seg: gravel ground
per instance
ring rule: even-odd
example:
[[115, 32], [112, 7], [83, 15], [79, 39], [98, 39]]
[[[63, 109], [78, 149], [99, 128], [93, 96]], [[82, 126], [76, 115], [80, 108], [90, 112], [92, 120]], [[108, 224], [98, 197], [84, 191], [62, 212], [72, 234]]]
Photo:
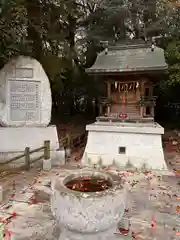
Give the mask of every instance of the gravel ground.
[[[159, 174], [151, 173], [146, 174], [140, 173], [120, 172], [114, 169], [106, 169], [106, 171], [112, 171], [124, 178], [126, 186], [128, 187], [127, 210], [125, 217], [130, 218], [131, 226], [131, 231], [135, 232], [136, 238], [132, 239], [142, 240], [140, 239], [149, 240], [167, 240], [180, 239], [175, 235], [180, 229], [180, 220], [176, 210], [178, 203], [177, 197], [180, 197], [180, 178], [176, 176], [165, 176], [161, 177]], [[57, 240], [60, 232], [52, 215], [50, 209], [50, 190], [49, 183], [51, 179], [59, 174], [63, 174], [68, 171], [67, 166], [65, 166], [58, 169], [52, 169], [49, 173], [32, 169], [30, 172], [21, 172], [16, 175], [8, 176], [0, 179], [0, 185], [3, 186], [4, 192], [4, 201], [0, 206], [0, 218], [8, 218], [12, 213], [17, 214], [6, 225], [15, 237], [16, 240], [25, 240], [29, 239], [34, 240]], [[153, 219], [155, 219], [157, 226], [153, 232], [151, 225]], [[170, 161], [173, 162], [178, 161], [171, 156]], [[120, 235], [117, 239], [121, 239]]]

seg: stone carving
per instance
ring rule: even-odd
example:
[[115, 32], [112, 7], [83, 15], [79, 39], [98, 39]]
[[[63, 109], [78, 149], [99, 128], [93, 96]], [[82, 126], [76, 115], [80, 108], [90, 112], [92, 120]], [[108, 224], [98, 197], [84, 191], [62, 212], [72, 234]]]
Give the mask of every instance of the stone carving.
[[[117, 183], [117, 176], [107, 173], [103, 171], [95, 170], [90, 168], [86, 169], [77, 170], [67, 174], [65, 177], [61, 177], [55, 178], [52, 183], [51, 208], [52, 212], [56, 219], [62, 231], [59, 240], [63, 239], [72, 240], [82, 240], [86, 239], [89, 240], [93, 239], [101, 240], [116, 239], [115, 234], [118, 222], [122, 219], [124, 212], [125, 206], [125, 202], [126, 190], [121, 184], [121, 180], [119, 177]], [[65, 184], [69, 181], [78, 177], [86, 177], [88, 176], [94, 176], [92, 177], [100, 176], [104, 179], [108, 179], [112, 182], [113, 186], [106, 190], [99, 192], [85, 192], [69, 190]]]
[[134, 166], [128, 158], [128, 161], [125, 166], [125, 168], [129, 169], [134, 168], [136, 168]]
[[50, 85], [48, 78], [40, 63], [34, 59], [29, 57], [21, 56], [6, 64], [0, 72], [0, 121], [1, 125], [6, 126], [47, 126], [51, 119], [51, 109], [52, 105]]
[[39, 97], [40, 89], [40, 82], [25, 82], [25, 83], [21, 81], [9, 81], [10, 95], [10, 117], [11, 121], [34, 121], [32, 122], [40, 121], [40, 101]]

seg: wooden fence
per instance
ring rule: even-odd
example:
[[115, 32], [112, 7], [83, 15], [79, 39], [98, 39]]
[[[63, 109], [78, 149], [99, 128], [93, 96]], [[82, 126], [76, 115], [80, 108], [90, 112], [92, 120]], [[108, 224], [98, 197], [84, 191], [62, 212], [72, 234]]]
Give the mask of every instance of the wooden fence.
[[68, 133], [64, 138], [60, 139], [59, 143], [61, 147], [62, 145], [65, 149], [69, 148], [73, 150], [74, 149], [78, 147], [83, 147], [85, 145], [87, 137], [87, 133], [85, 131], [84, 133], [78, 136], [74, 137], [71, 137]]
[[[5, 162], [0, 163], [0, 171], [2, 167], [18, 160], [22, 158], [25, 158], [25, 165], [21, 167], [23, 167], [27, 170], [29, 170], [31, 164], [40, 160], [43, 159], [47, 160], [50, 159], [50, 141], [44, 141], [44, 146], [32, 150], [31, 151], [29, 147], [26, 147], [23, 154], [16, 156], [10, 159]], [[65, 148], [65, 149], [69, 148], [73, 150], [74, 149], [78, 147], [82, 147], [84, 146], [86, 142], [87, 135], [88, 134], [84, 133], [74, 138], [67, 134], [64, 138], [60, 139], [59, 144]], [[40, 156], [32, 160], [31, 159], [31, 154], [36, 153], [41, 151], [44, 150], [43, 154]]]
[[[16, 156], [12, 158], [5, 162], [0, 163], [0, 170], [2, 166], [9, 164], [18, 160], [22, 158], [25, 158], [25, 164], [24, 166], [26, 170], [28, 170], [30, 169], [30, 165], [35, 162], [40, 160], [43, 159], [47, 160], [50, 159], [50, 141], [49, 140], [45, 141], [44, 142], [44, 146], [31, 150], [30, 149], [29, 147], [26, 147], [23, 154]], [[42, 155], [32, 160], [31, 161], [30, 155], [34, 153], [36, 153], [41, 151], [44, 150]]]

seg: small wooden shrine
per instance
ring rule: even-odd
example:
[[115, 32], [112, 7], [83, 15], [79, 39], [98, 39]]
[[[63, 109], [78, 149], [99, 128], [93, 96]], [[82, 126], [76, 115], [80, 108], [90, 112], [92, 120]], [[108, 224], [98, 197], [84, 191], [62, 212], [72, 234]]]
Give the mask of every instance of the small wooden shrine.
[[122, 120], [120, 119], [154, 120], [154, 110], [156, 99], [154, 92], [154, 85], [160, 80], [161, 80], [167, 69], [167, 65], [165, 61], [164, 50], [158, 47], [154, 46], [154, 44], [144, 43], [132, 44], [111, 46], [107, 47], [104, 51], [99, 54], [93, 66], [86, 70], [87, 73], [96, 77], [98, 81], [102, 81], [106, 83], [107, 95], [105, 98], [100, 99], [100, 117], [96, 118], [99, 120], [111, 120], [115, 119]]

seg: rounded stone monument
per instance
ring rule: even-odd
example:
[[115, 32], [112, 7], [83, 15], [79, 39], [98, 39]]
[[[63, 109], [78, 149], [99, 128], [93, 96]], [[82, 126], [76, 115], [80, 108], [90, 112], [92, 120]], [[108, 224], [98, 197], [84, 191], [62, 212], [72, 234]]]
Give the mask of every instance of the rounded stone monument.
[[114, 233], [116, 232], [118, 223], [123, 217], [125, 206], [125, 199], [126, 193], [125, 188], [122, 187], [121, 180], [117, 175], [109, 174], [103, 171], [92, 169], [83, 169], [79, 170], [75, 170], [75, 173], [70, 173], [63, 177], [56, 177], [52, 183], [51, 209], [61, 229], [59, 240], [106, 240], [110, 239], [114, 240], [118, 238]]
[[0, 72], [0, 118], [2, 126], [46, 126], [50, 123], [51, 117], [51, 106], [52, 108], [51, 92], [49, 80], [43, 68], [40, 63], [36, 60], [32, 58], [23, 56], [19, 56], [6, 64]]
[[[49, 140], [50, 142], [51, 159], [53, 163], [58, 164], [61, 157], [58, 151], [59, 147], [58, 136], [56, 126], [50, 125], [49, 124], [51, 120], [51, 114], [52, 102], [50, 84], [49, 80], [41, 64], [36, 60], [30, 57], [24, 56], [20, 56], [9, 61], [1, 70], [0, 73], [0, 134], [3, 140], [0, 146], [0, 162], [3, 162], [10, 159], [10, 158], [24, 153], [26, 147], [29, 147], [31, 151], [44, 145], [44, 141]], [[31, 159], [42, 156], [42, 152], [31, 154]], [[15, 165], [24, 164], [24, 160], [23, 158], [15, 162]], [[64, 157], [62, 160], [62, 164], [64, 164]]]

